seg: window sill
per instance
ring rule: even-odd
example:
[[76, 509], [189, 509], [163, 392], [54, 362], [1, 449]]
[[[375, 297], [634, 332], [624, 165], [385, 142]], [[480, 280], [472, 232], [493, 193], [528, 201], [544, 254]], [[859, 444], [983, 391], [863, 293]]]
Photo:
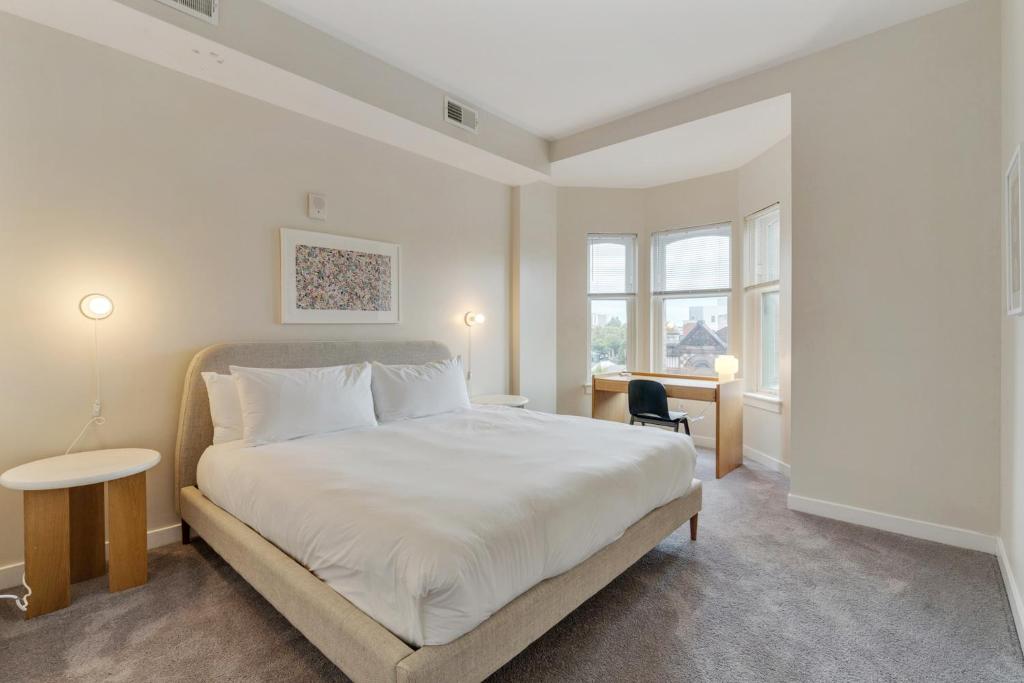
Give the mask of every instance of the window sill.
[[782, 403], [778, 396], [767, 394], [751, 392], [744, 392], [744, 405], [750, 407], [778, 414], [781, 414]]

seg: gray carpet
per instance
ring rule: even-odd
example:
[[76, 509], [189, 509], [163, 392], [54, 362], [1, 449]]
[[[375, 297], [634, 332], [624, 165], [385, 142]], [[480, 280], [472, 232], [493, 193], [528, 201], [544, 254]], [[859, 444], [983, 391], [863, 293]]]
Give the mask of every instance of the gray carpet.
[[[493, 676], [492, 681], [1024, 681], [1024, 666], [995, 557], [791, 512], [785, 508], [786, 481], [778, 474], [745, 467], [716, 482], [711, 455], [702, 451], [698, 474], [706, 483], [699, 542], [692, 544], [684, 527]], [[149, 584], [115, 596], [106, 592], [104, 577], [76, 585], [71, 608], [26, 623], [12, 606], [0, 603], [0, 681], [342, 681], [347, 680], [201, 541], [188, 547], [170, 546], [151, 552]]]

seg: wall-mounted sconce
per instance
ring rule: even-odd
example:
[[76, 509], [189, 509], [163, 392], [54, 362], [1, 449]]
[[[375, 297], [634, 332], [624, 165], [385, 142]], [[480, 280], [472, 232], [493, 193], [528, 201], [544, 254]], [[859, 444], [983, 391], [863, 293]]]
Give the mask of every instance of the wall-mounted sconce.
[[93, 321], [93, 360], [95, 383], [95, 398], [92, 406], [91, 417], [65, 452], [66, 455], [71, 452], [84, 435], [90, 426], [103, 424], [105, 419], [102, 415], [98, 335], [99, 321], [107, 318], [113, 313], [114, 305], [112, 301], [108, 296], [97, 293], [91, 293], [82, 298], [79, 303], [79, 311], [87, 318]]
[[464, 318], [465, 325], [467, 326], [467, 351], [466, 378], [467, 382], [471, 380], [472, 376], [472, 328], [476, 325], [483, 324], [486, 320], [486, 316], [482, 313], [470, 311], [465, 313]]
[[102, 294], [94, 293], [85, 296], [81, 300], [79, 306], [81, 313], [86, 317], [93, 320], [101, 320], [107, 318], [112, 314], [114, 307], [113, 303], [110, 298]]

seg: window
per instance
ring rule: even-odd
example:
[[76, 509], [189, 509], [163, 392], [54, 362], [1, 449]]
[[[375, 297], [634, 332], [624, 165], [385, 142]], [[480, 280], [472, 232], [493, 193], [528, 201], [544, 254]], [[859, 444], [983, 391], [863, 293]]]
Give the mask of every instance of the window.
[[636, 235], [590, 234], [587, 239], [588, 257], [588, 316], [589, 320], [588, 353], [588, 383], [590, 375], [626, 370], [634, 357], [635, 331], [636, 255]]
[[652, 295], [653, 341], [659, 351], [655, 355], [656, 371], [700, 376], [715, 374], [714, 365], [716, 356], [728, 353], [729, 341], [729, 308], [731, 288], [731, 226], [727, 224], [714, 225], [655, 233], [652, 237]]
[[746, 239], [744, 281], [747, 334], [748, 388], [759, 393], [777, 394], [779, 389], [779, 357], [778, 350], [780, 299], [779, 288], [780, 266], [780, 212], [778, 204], [751, 215], [746, 220]]

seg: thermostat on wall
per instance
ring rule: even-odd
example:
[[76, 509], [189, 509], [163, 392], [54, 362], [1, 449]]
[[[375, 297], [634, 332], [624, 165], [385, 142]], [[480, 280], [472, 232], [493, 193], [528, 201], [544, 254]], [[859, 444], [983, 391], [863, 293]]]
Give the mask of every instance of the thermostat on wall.
[[326, 220], [326, 201], [324, 196], [319, 194], [308, 193], [307, 198], [307, 214], [309, 218], [317, 220]]

